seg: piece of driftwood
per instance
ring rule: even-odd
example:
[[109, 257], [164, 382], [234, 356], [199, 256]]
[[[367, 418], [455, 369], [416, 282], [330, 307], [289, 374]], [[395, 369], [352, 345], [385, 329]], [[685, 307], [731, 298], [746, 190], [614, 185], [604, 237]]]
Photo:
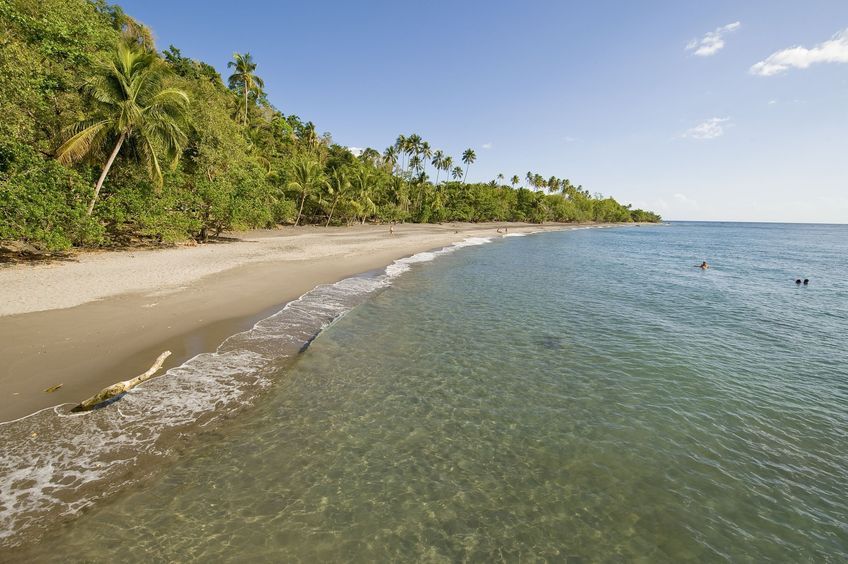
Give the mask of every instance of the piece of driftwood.
[[152, 377], [162, 366], [165, 360], [171, 355], [171, 351], [165, 351], [158, 357], [153, 365], [144, 373], [129, 380], [118, 382], [102, 390], [97, 394], [85, 400], [71, 410], [73, 412], [80, 412], [89, 411], [98, 405], [126, 392]]

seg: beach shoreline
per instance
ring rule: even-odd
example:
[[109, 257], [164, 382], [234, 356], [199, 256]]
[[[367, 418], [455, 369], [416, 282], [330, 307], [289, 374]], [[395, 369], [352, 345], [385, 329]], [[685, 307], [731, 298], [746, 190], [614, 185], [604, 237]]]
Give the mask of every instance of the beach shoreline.
[[[158, 250], [82, 253], [76, 261], [0, 268], [0, 397], [7, 398], [0, 406], [0, 421], [10, 421], [56, 405], [79, 402], [112, 383], [132, 377], [146, 370], [160, 353], [169, 349], [173, 352], [162, 372], [200, 353], [213, 351], [229, 336], [245, 330], [318, 285], [332, 283], [351, 276], [386, 267], [397, 259], [455, 243], [470, 237], [497, 237], [497, 227], [507, 227], [514, 233], [559, 230], [578, 227], [574, 224], [496, 224], [401, 225], [390, 236], [386, 226], [361, 226], [327, 229], [309, 227], [239, 233], [237, 242]], [[43, 390], [62, 385], [50, 393]]]

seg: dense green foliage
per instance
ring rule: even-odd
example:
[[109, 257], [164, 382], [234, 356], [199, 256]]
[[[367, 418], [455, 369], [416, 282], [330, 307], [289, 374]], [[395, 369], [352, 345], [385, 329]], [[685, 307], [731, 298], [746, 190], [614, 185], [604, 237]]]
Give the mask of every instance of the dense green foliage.
[[272, 226], [293, 222], [329, 225], [373, 221], [657, 221], [660, 217], [590, 193], [566, 181], [527, 173], [525, 188], [516, 174], [506, 186], [503, 175], [487, 184], [465, 184], [465, 178], [477, 155], [469, 148], [456, 160], [414, 134], [400, 137], [382, 153], [369, 148], [356, 155], [295, 115], [285, 115], [267, 101], [263, 82], [249, 53], [235, 54], [227, 84], [212, 66], [186, 58], [173, 46], [158, 54], [154, 49], [150, 33], [121, 10], [100, 0], [0, 0], [0, 211], [0, 240], [23, 240], [51, 250], [77, 246], [118, 245], [141, 241], [164, 242], [195, 238], [201, 240], [225, 230]]

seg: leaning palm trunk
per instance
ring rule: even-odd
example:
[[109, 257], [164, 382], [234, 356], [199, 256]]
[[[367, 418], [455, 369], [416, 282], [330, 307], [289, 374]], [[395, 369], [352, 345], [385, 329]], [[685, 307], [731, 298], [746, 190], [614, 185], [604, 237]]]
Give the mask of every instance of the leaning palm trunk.
[[155, 147], [167, 148], [165, 152], [172, 164], [176, 164], [187, 138], [180, 125], [185, 115], [189, 99], [187, 94], [179, 89], [166, 87], [164, 83], [170, 71], [156, 54], [134, 44], [120, 41], [108, 64], [104, 64], [98, 73], [89, 79], [86, 88], [92, 100], [96, 102], [94, 116], [73, 126], [74, 134], [56, 150], [56, 158], [61, 164], [69, 165], [81, 160], [117, 136], [117, 140], [94, 188], [94, 193], [87, 209], [87, 215], [91, 216], [102, 186], [124, 142], [134, 141], [137, 155], [147, 162], [150, 175], [159, 190], [162, 184], [162, 175]]
[[246, 127], [248, 123], [248, 93], [247, 84], [245, 81], [244, 86], [244, 126]]
[[96, 184], [94, 193], [87, 210], [87, 215], [92, 216], [94, 206], [102, 186], [109, 171], [128, 133], [122, 133], [119, 138], [109, 158], [106, 163]]
[[338, 201], [339, 197], [337, 196], [334, 200], [331, 209], [327, 222], [326, 221], [325, 227], [328, 227], [331, 221], [336, 205]]
[[299, 223], [299, 221], [302, 215], [302, 211], [305, 203], [306, 196], [306, 192], [304, 192], [302, 198], [297, 218], [295, 223], [295, 227], [297, 227]]

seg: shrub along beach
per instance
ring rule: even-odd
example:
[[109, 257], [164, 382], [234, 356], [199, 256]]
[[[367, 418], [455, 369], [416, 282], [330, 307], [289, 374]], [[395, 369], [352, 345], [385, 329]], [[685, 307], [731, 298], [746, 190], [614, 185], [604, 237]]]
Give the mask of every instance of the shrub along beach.
[[112, 4], [82, 0], [14, 0], [0, 3], [3, 47], [0, 52], [0, 190], [0, 241], [21, 241], [42, 250], [169, 243], [193, 239], [204, 241], [227, 230], [275, 227], [284, 224], [346, 225], [371, 222], [413, 222], [417, 223], [509, 221], [606, 222], [659, 221], [659, 217], [573, 185], [568, 179], [528, 172], [495, 178], [486, 184], [465, 182], [477, 156], [472, 148], [452, 157], [415, 134], [401, 135], [386, 149], [351, 150], [335, 143], [329, 133], [319, 134], [314, 123], [273, 107], [267, 100], [259, 65], [248, 52], [234, 54], [226, 82], [211, 65], [184, 57], [176, 46], [157, 52], [149, 30]]

